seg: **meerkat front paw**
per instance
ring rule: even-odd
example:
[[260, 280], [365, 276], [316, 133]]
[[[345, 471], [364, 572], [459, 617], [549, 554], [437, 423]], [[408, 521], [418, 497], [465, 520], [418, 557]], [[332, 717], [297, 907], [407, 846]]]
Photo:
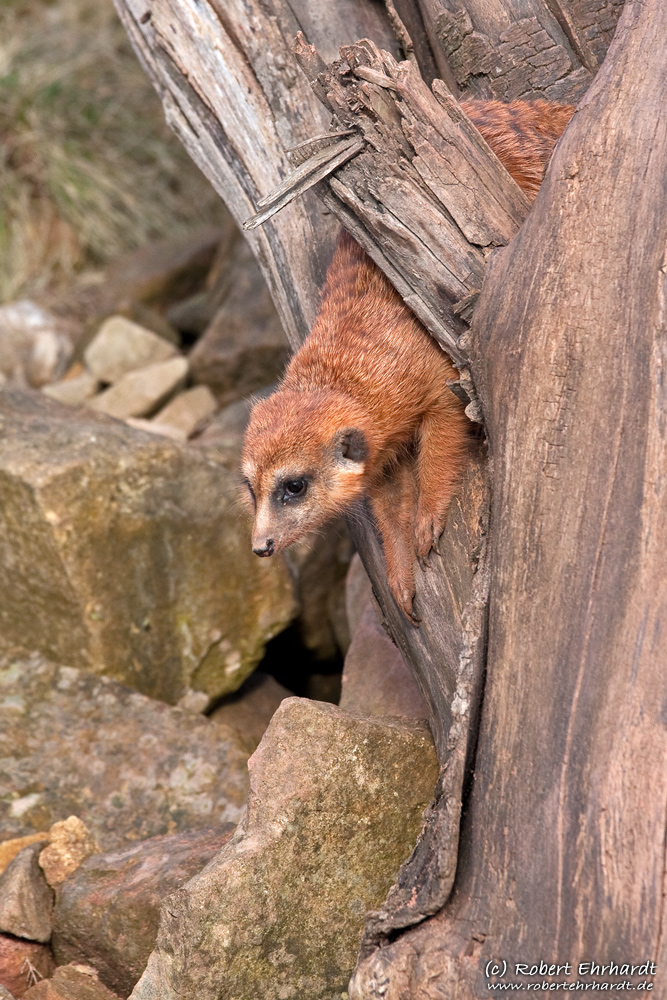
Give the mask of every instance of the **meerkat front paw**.
[[408, 578], [392, 577], [391, 574], [388, 578], [389, 585], [395, 600], [403, 614], [413, 625], [418, 626], [422, 619], [414, 612], [413, 605], [415, 594], [415, 586], [413, 577]]
[[415, 549], [417, 558], [423, 567], [428, 567], [429, 563], [429, 556], [432, 550], [437, 548], [437, 545], [444, 526], [430, 515], [418, 516], [415, 527]]

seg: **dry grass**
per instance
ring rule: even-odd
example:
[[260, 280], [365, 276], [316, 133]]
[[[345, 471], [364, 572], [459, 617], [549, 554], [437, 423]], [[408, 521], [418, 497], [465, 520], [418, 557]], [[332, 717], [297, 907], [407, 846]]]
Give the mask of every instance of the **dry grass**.
[[223, 206], [164, 123], [161, 106], [134, 55], [109, 0], [0, 0], [0, 302], [23, 296], [39, 297], [65, 285], [91, 283], [107, 261], [128, 249], [222, 215]]

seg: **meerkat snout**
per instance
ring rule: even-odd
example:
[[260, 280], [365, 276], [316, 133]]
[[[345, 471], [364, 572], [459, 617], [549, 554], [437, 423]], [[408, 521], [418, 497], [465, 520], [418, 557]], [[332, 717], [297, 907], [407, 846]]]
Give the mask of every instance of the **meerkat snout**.
[[253, 553], [261, 557], [271, 557], [274, 553], [274, 540], [270, 537], [262, 544], [253, 542]]

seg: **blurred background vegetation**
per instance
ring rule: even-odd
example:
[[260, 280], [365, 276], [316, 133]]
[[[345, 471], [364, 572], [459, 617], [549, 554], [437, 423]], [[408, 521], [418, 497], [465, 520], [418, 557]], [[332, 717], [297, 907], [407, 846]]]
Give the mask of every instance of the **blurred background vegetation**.
[[56, 307], [60, 301], [90, 294], [102, 280], [102, 269], [113, 258], [152, 239], [180, 234], [202, 222], [213, 223], [225, 213], [221, 202], [165, 124], [160, 103], [136, 59], [109, 0], [0, 0], [0, 303], [23, 297], [38, 297]]

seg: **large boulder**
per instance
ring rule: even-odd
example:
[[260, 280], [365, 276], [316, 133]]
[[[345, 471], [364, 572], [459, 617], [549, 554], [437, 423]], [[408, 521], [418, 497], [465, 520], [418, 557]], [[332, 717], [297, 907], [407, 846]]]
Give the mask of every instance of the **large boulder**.
[[0, 563], [6, 571], [0, 576], [0, 652], [18, 646], [38, 650], [57, 662], [114, 677], [147, 694], [174, 703], [194, 687], [213, 698], [237, 689], [261, 658], [266, 642], [289, 623], [296, 610], [291, 577], [281, 559], [259, 560], [252, 554], [247, 520], [239, 515], [236, 461], [214, 462], [204, 451], [134, 429], [109, 418], [66, 407], [37, 394], [0, 390]]
[[54, 916], [53, 948], [58, 964], [76, 961], [92, 964], [106, 985], [122, 996], [127, 996], [143, 972], [157, 936], [160, 902], [201, 870], [229, 840], [234, 830], [233, 824], [224, 824], [216, 828], [155, 837], [119, 851], [95, 855], [87, 860], [62, 884]]
[[[101, 850], [109, 850], [157, 835], [238, 822], [244, 807], [248, 788], [247, 755], [233, 731], [202, 716], [152, 700], [113, 680], [48, 662], [37, 654], [0, 660], [0, 828], [8, 838], [46, 829], [73, 815], [82, 820]], [[73, 824], [62, 824], [63, 833]]]
[[298, 1000], [340, 1000], [354, 967], [366, 911], [381, 904], [398, 870], [415, 843], [438, 774], [433, 742], [425, 725], [411, 720], [356, 718], [331, 705], [291, 697], [282, 702], [250, 763], [251, 787], [247, 816], [232, 841], [206, 869], [163, 903], [157, 946], [131, 1000], [175, 1000], [186, 996], [203, 1000]]

